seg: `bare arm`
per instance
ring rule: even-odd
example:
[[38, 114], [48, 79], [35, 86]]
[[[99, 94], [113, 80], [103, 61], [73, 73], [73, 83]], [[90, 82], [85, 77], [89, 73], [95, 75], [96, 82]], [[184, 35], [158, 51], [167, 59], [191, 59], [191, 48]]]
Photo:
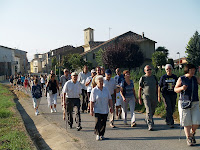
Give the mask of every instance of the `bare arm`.
[[110, 113], [113, 113], [113, 103], [112, 99], [109, 99], [109, 101]]
[[158, 101], [161, 102], [160, 91], [161, 91], [161, 87], [159, 85], [158, 88]]
[[89, 81], [85, 83], [85, 86], [88, 86], [92, 81], [92, 79], [89, 80]]
[[142, 104], [141, 95], [142, 87], [139, 87], [138, 94], [139, 102], [140, 106]]
[[123, 88], [121, 86], [120, 91], [120, 93], [124, 102], [126, 102], [125, 96], [123, 94]]
[[93, 107], [94, 109], [94, 102], [90, 101], [90, 113], [92, 117], [94, 114]]
[[181, 78], [179, 78], [176, 83], [174, 90], [176, 93], [180, 93], [182, 91], [187, 89], [187, 86], [185, 85], [181, 86], [182, 80], [181, 82]]

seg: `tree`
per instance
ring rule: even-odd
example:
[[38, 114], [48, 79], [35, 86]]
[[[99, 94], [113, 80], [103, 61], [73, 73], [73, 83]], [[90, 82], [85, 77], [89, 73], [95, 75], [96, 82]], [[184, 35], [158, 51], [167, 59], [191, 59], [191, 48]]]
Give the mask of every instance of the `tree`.
[[57, 64], [57, 60], [55, 56], [52, 58], [52, 69], [55, 69], [55, 67]]
[[142, 51], [141, 53], [140, 48], [136, 43], [124, 42], [122, 43], [118, 43], [112, 44], [112, 45], [105, 48], [105, 50], [102, 55], [103, 63], [107, 65], [109, 68], [114, 69], [118, 67], [127, 68], [129, 68], [129, 71], [131, 68], [135, 68], [141, 66], [144, 61], [144, 57]]
[[104, 66], [102, 57], [103, 55], [103, 50], [101, 49], [100, 48], [98, 52], [96, 52], [96, 60], [98, 65], [100, 66]]
[[160, 67], [161, 69], [163, 65], [166, 65], [166, 54], [162, 53], [164, 52], [157, 51], [153, 53], [152, 58], [152, 63], [155, 68]]
[[166, 59], [169, 53], [168, 52], [169, 50], [165, 48], [167, 47], [162, 46], [158, 46], [160, 47], [157, 47], [156, 51], [162, 52], [166, 55]]
[[77, 54], [70, 54], [68, 59], [68, 63], [71, 64], [72, 71], [82, 68], [85, 64], [85, 62], [81, 56], [82, 55], [75, 53]]
[[172, 59], [168, 59], [167, 64], [171, 64], [174, 69], [174, 60]]
[[193, 36], [194, 37], [191, 37], [186, 48], [187, 58], [188, 63], [194, 64], [196, 67], [200, 66], [200, 36], [198, 32], [199, 31], [196, 31]]

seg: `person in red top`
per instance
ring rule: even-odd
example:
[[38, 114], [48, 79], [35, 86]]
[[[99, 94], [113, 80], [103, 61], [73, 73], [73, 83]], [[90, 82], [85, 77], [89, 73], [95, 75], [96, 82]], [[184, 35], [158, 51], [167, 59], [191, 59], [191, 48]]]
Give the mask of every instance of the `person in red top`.
[[27, 77], [26, 75], [24, 82], [24, 87], [27, 94], [27, 89], [29, 85], [29, 82]]

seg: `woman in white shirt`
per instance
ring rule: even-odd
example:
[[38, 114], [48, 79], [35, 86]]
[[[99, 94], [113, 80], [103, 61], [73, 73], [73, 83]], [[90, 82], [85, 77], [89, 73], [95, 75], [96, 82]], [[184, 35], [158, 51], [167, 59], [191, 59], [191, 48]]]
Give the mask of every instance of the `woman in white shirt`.
[[95, 81], [97, 85], [96, 87], [92, 89], [90, 97], [90, 113], [92, 116], [95, 115], [95, 129], [96, 139], [97, 141], [102, 140], [104, 139], [104, 135], [105, 131], [107, 118], [109, 111], [109, 105], [110, 107], [110, 112], [113, 113], [113, 108], [112, 99], [110, 94], [107, 88], [105, 87], [103, 87], [103, 77], [102, 75], [98, 75], [95, 79]]

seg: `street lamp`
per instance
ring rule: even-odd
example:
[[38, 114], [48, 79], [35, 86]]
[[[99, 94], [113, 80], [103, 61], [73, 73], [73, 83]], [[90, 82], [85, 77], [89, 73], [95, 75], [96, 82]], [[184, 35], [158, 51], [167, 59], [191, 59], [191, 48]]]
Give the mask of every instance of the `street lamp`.
[[178, 64], [179, 68], [179, 74], [180, 72], [180, 52], [177, 52], [177, 53], [179, 56], [179, 66]]

